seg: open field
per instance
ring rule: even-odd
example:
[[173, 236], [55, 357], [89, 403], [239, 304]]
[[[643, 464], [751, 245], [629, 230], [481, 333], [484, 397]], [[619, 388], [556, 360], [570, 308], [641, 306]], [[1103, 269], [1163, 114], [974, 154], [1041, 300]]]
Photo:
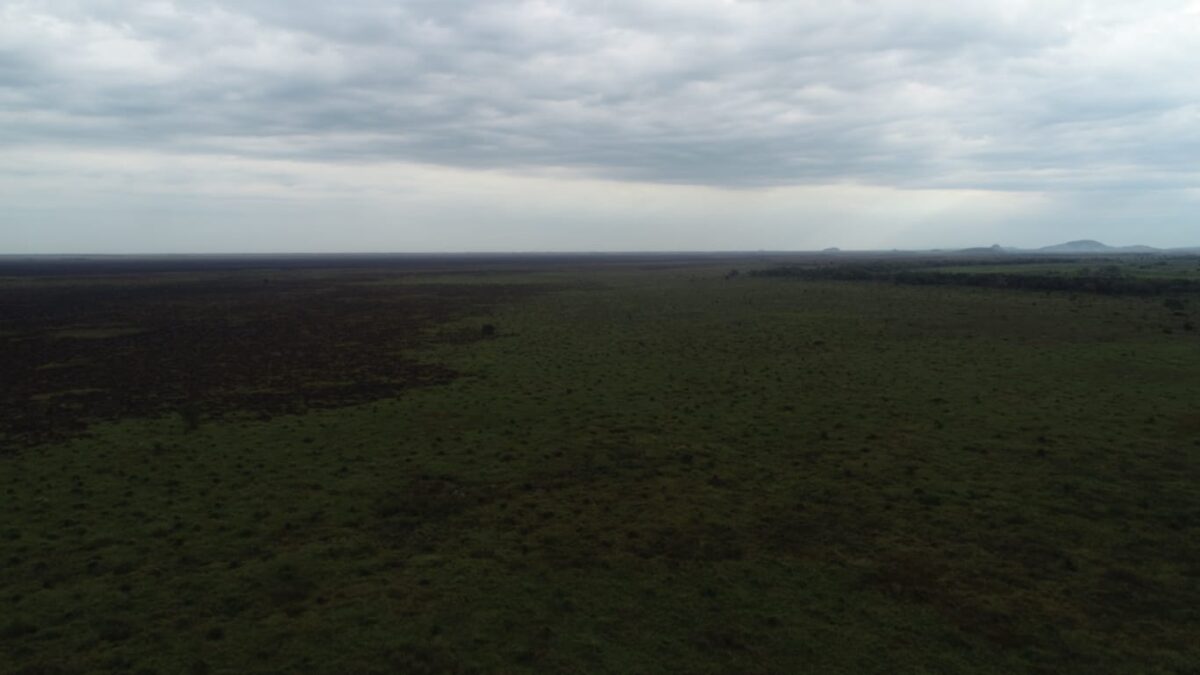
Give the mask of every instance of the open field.
[[0, 444], [0, 671], [33, 673], [435, 672], [1200, 673], [1200, 407], [1200, 294], [1087, 293], [750, 275], [776, 264], [760, 259], [470, 261], [465, 263], [120, 268], [0, 271]]

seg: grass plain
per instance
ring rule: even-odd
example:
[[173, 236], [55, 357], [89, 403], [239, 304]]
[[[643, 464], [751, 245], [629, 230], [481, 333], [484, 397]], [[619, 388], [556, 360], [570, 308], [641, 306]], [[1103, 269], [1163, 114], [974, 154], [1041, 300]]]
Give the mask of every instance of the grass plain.
[[[24, 673], [431, 672], [1197, 673], [1200, 658], [1200, 334], [1184, 327], [1200, 315], [1200, 299], [735, 276], [722, 261], [683, 264], [536, 265], [491, 271], [298, 270], [225, 272], [10, 280], [0, 336], [23, 355], [5, 362], [9, 416], [0, 463], [0, 644], [5, 670]], [[170, 329], [190, 322], [223, 325], [182, 341]], [[68, 303], [99, 288], [118, 294], [110, 303]], [[263, 354], [283, 351], [286, 375], [267, 371]], [[107, 354], [142, 360], [131, 380]], [[204, 358], [172, 356], [171, 344], [198, 351]]]

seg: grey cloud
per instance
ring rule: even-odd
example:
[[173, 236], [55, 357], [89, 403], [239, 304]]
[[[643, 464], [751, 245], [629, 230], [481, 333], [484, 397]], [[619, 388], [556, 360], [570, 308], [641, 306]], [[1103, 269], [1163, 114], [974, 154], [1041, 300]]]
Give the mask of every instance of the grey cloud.
[[[757, 186], [854, 181], [897, 186], [1026, 189], [1110, 186], [1101, 169], [1120, 169], [1131, 185], [1184, 186], [1197, 177], [1188, 160], [1200, 150], [1200, 126], [1194, 105], [1200, 88], [1169, 68], [1186, 58], [1186, 26], [1149, 49], [1149, 66], [1138, 49], [1100, 59], [1108, 32], [1139, 19], [1116, 15], [1090, 20], [1068, 4], [975, 3], [967, 7], [889, 2], [522, 2], [183, 2], [148, 4], [108, 0], [101, 2], [24, 2], [0, 10], [8, 28], [0, 30], [0, 108], [6, 122], [0, 141], [7, 144], [68, 142], [100, 147], [143, 147], [346, 162], [401, 160], [460, 167], [565, 168], [617, 179], [730, 186]], [[1172, 3], [1158, 3], [1140, 16], [1162, 16], [1169, 31]], [[1148, 78], [1142, 68], [1161, 68]]]

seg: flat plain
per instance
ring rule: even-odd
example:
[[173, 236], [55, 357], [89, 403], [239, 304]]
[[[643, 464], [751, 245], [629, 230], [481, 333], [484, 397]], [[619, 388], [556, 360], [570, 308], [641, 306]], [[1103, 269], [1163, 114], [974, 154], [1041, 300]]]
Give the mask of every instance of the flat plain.
[[[1200, 294], [1174, 289], [1044, 290], [777, 273], [817, 262], [748, 258], [558, 259], [277, 264], [9, 267], [0, 281], [0, 495], [0, 671], [29, 673], [428, 672], [1198, 673], [1200, 661]], [[1013, 266], [1004, 273], [1195, 279], [1200, 260], [1138, 258]], [[953, 275], [1005, 267], [955, 265]]]

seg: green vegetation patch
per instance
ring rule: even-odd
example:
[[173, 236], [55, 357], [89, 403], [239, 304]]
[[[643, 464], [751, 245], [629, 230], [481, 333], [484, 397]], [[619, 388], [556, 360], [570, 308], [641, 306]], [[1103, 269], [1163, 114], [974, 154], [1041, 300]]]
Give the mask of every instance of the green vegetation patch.
[[1163, 295], [1200, 294], [1200, 256], [1124, 256], [1043, 259], [1020, 257], [999, 261], [994, 258], [948, 257], [919, 256], [904, 260], [880, 258], [781, 265], [752, 271], [758, 277], [814, 280], [882, 281], [900, 284], [928, 286], [964, 286], [1058, 292], [1080, 292], [1113, 295]]
[[1179, 328], [1200, 306], [1166, 307], [1161, 298], [824, 281], [790, 282], [697, 269], [579, 271], [579, 287], [517, 297], [438, 325], [447, 332], [497, 328], [488, 339], [414, 344], [411, 356], [463, 374], [451, 381], [351, 405], [290, 414], [205, 416], [189, 426], [177, 416], [127, 417], [0, 459], [2, 649], [17, 672], [725, 672], [1187, 673], [1199, 663], [1200, 437], [1196, 412], [1200, 335]]
[[130, 326], [78, 326], [53, 331], [48, 335], [53, 339], [96, 340], [102, 340], [137, 335], [146, 331], [142, 328]]

